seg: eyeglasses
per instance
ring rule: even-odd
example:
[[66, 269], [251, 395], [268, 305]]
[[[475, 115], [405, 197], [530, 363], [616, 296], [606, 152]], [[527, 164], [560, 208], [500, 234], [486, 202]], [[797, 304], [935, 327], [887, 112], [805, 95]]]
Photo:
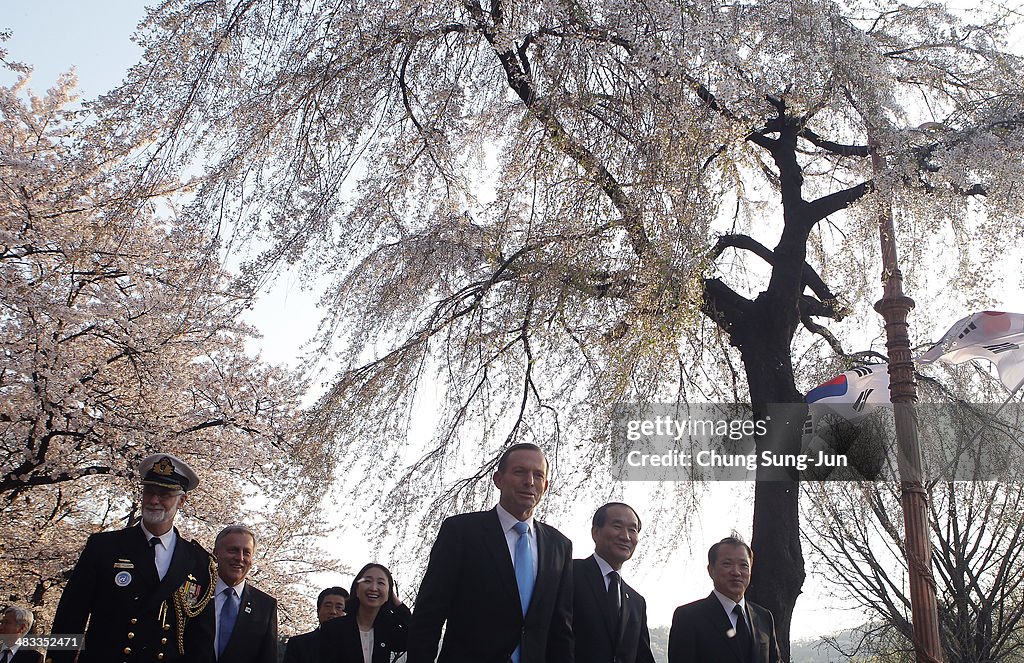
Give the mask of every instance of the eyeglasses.
[[168, 499], [185, 494], [183, 490], [176, 490], [147, 485], [143, 487], [142, 494], [145, 497], [150, 497], [155, 496], [161, 500]]

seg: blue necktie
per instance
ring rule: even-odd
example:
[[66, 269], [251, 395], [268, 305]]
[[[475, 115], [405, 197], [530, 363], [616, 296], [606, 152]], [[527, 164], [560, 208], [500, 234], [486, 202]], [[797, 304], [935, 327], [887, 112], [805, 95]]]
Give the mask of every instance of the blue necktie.
[[222, 591], [225, 599], [220, 612], [220, 626], [217, 637], [217, 653], [218, 659], [222, 655], [230, 638], [238, 616], [238, 606], [235, 600], [235, 594], [233, 589], [229, 587]]
[[[519, 521], [514, 526], [515, 531], [520, 535], [516, 544], [514, 558], [515, 575], [519, 592], [522, 612], [525, 617], [533, 591], [535, 582], [533, 557], [529, 537], [527, 533], [528, 527], [527, 523]], [[512, 663], [519, 663], [521, 645], [518, 645], [512, 655]]]

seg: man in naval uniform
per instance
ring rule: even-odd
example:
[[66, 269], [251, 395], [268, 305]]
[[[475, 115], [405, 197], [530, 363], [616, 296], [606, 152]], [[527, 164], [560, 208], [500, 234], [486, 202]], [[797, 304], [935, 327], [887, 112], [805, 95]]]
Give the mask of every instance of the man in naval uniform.
[[[140, 463], [142, 522], [130, 528], [91, 535], [64, 589], [52, 626], [53, 634], [85, 634], [84, 646], [77, 663], [111, 663], [145, 661], [208, 663], [212, 661], [213, 639], [212, 599], [217, 575], [212, 557], [196, 542], [183, 539], [173, 526], [174, 517], [190, 491], [198, 485], [198, 476], [185, 462], [169, 453], [150, 455]], [[72, 663], [75, 651], [51, 651], [47, 659], [57, 663]]]

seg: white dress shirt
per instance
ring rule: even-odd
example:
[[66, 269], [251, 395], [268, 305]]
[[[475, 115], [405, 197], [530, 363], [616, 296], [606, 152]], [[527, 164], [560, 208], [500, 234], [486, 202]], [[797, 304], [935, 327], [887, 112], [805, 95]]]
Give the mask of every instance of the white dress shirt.
[[593, 556], [598, 565], [601, 572], [606, 593], [607, 592], [610, 582], [609, 574], [614, 571], [619, 574], [619, 591], [620, 593], [617, 599], [617, 602], [621, 609], [622, 603], [622, 586], [623, 580], [621, 570], [616, 570], [606, 561], [595, 552]]
[[748, 633], [752, 633], [747, 615], [745, 603], [745, 597], [741, 597], [741, 599], [738, 603], [720, 593], [717, 589], [713, 589], [713, 592], [718, 599], [728, 616], [733, 629], [735, 630], [737, 625], [737, 615], [732, 611], [736, 605], [740, 606], [744, 616], [744, 622], [746, 623]]
[[148, 531], [143, 523], [141, 527], [146, 539], [148, 545], [150, 541], [153, 537], [157, 537], [159, 541], [154, 547], [155, 563], [159, 579], [163, 580], [169, 568], [177, 538], [173, 527], [162, 535], [156, 535]]

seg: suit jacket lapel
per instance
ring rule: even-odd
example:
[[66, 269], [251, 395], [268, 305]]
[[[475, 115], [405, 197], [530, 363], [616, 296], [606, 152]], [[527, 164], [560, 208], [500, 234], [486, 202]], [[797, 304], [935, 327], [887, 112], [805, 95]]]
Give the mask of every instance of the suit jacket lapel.
[[758, 615], [755, 611], [750, 608], [749, 604], [745, 604], [745, 608], [751, 628], [750, 629], [752, 652], [752, 656], [751, 660], [757, 663], [761, 660], [760, 655], [761, 650], [759, 644], [760, 640], [759, 635], [762, 632], [763, 628]]
[[558, 576], [553, 570], [554, 556], [550, 550], [551, 542], [543, 526], [538, 520], [534, 519], [533, 524], [536, 537], [538, 552], [538, 559], [536, 573], [536, 580], [528, 611], [541, 600], [541, 595], [546, 589], [547, 583], [543, 582], [542, 578], [549, 578]]
[[727, 632], [734, 629], [733, 628], [730, 618], [726, 613], [721, 603], [713, 592], [705, 600], [705, 606], [707, 610], [707, 615], [716, 629], [727, 643], [726, 645], [733, 654], [738, 662], [742, 662], [743, 660], [736, 636], [729, 638]]
[[627, 584], [620, 580], [621, 584], [622, 600], [622, 616], [619, 625], [619, 629], [617, 637], [615, 641], [617, 647], [619, 642], [621, 642], [628, 626], [633, 619], [639, 621], [638, 612], [636, 605], [636, 600], [632, 597], [633, 589]]
[[614, 623], [614, 616], [611, 612], [603, 576], [596, 559], [592, 556], [587, 559], [583, 568], [588, 577], [584, 581], [586, 586], [590, 587], [593, 597], [594, 604], [598, 606], [610, 638], [614, 642], [616, 638]]
[[130, 548], [126, 559], [138, 561], [138, 566], [132, 570], [133, 574], [138, 572], [140, 580], [143, 580], [152, 587], [157, 585], [159, 580], [155, 565], [153, 552], [140, 525], [134, 528], [129, 538]]
[[250, 620], [254, 619], [254, 608], [253, 595], [247, 580], [240, 598], [239, 611], [235, 626], [235, 632], [237, 632], [240, 626], [245, 625], [244, 628], [247, 628]]
[[498, 568], [498, 574], [509, 593], [510, 597], [514, 599], [518, 606], [519, 600], [518, 587], [516, 581], [513, 563], [510, 555], [507, 541], [495, 508], [488, 512], [488, 517], [484, 519], [484, 532], [483, 538], [485, 547], [493, 557], [494, 564], [491, 568]]

